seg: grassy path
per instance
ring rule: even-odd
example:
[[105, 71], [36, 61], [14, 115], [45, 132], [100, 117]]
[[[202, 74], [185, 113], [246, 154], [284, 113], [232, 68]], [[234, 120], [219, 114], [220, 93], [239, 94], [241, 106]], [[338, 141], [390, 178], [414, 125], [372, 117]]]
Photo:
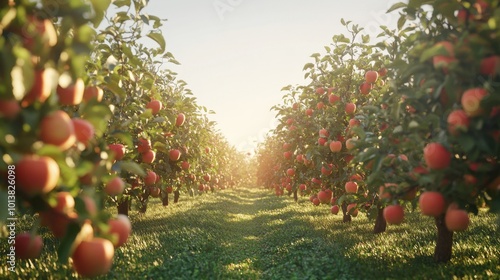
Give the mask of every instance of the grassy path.
[[[158, 200], [153, 200], [146, 214], [142, 216], [135, 211], [130, 212], [134, 231], [127, 244], [116, 251], [113, 269], [104, 279], [454, 279], [472, 279], [500, 279], [500, 233], [494, 216], [483, 214], [479, 217], [473, 217], [470, 229], [466, 232], [456, 234], [452, 263], [445, 265], [436, 265], [432, 260], [435, 231], [432, 220], [415, 213], [407, 215], [405, 224], [398, 226], [390, 226], [385, 234], [375, 235], [371, 233], [373, 222], [361, 215], [348, 224], [341, 223], [341, 216], [330, 215], [328, 206], [313, 207], [304, 197], [297, 204], [287, 197], [274, 197], [268, 192], [256, 189], [234, 189], [194, 198], [183, 197], [179, 204], [163, 207]], [[46, 239], [46, 247], [40, 260], [19, 263], [18, 276], [11, 275], [11, 279], [51, 279], [76, 278], [69, 267], [54, 264], [56, 258], [53, 252], [56, 244]], [[4, 278], [0, 269], [0, 279]]]

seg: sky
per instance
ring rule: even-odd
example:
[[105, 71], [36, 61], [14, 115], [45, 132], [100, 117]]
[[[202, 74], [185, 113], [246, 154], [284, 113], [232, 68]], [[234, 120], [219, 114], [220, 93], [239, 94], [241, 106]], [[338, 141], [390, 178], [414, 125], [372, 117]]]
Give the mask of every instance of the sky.
[[276, 126], [275, 112], [271, 111], [271, 107], [281, 103], [281, 88], [287, 85], [305, 84], [302, 69], [305, 64], [312, 61], [310, 55], [317, 52], [324, 53], [324, 46], [329, 45], [333, 35], [347, 32], [339, 21], [343, 18], [364, 27], [366, 33], [373, 34], [379, 31], [377, 27], [381, 25], [395, 26], [397, 15], [384, 13], [396, 0], [357, 0], [347, 1], [323, 0], [150, 0], [146, 12], [167, 20], [162, 28], [168, 49], [182, 65], [178, 66], [172, 64], [168, 67], [178, 73], [179, 78], [185, 81], [198, 100], [198, 104], [217, 112], [209, 118], [217, 122], [216, 128], [223, 134], [231, 145], [244, 152], [253, 152], [258, 143], [263, 141], [267, 132]]

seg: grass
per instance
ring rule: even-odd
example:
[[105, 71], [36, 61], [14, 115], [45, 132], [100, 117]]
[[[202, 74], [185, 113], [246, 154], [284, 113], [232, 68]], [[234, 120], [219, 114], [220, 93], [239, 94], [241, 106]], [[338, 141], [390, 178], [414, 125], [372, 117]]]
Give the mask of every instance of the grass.
[[[386, 233], [378, 235], [371, 234], [373, 223], [361, 214], [349, 224], [342, 223], [341, 216], [330, 215], [328, 206], [315, 207], [303, 198], [297, 204], [287, 197], [274, 197], [268, 192], [256, 189], [236, 189], [184, 200], [175, 205], [164, 207], [155, 200], [144, 216], [132, 212], [133, 233], [127, 244], [116, 250], [112, 271], [102, 279], [473, 279], [500, 279], [500, 235], [495, 216], [484, 213], [477, 217], [473, 217], [469, 231], [455, 234], [453, 258], [449, 264], [441, 265], [435, 264], [432, 259], [435, 235], [433, 220], [415, 213], [409, 213], [404, 224], [400, 226], [389, 226]], [[5, 265], [0, 266], [0, 279], [50, 279], [77, 278], [68, 265], [62, 266], [55, 264], [56, 258], [54, 252], [56, 243], [46, 235], [46, 247], [40, 259], [29, 261], [19, 261], [15, 275], [5, 271]], [[20, 223], [28, 226], [30, 219], [26, 218]], [[0, 249], [6, 250], [6, 242], [2, 242]]]

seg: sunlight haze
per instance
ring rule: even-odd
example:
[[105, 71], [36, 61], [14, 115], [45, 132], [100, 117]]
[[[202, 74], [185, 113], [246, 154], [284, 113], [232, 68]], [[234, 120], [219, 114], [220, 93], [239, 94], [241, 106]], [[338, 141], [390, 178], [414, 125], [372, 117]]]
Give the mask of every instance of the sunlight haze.
[[272, 1], [256, 0], [171, 0], [165, 1], [151, 0], [146, 11], [167, 20], [162, 28], [167, 44], [167, 48], [181, 64], [168, 66], [179, 74], [179, 78], [185, 81], [198, 99], [198, 103], [217, 113], [209, 117], [217, 123], [217, 127], [232, 145], [243, 151], [252, 151], [258, 142], [262, 141], [265, 134], [276, 125], [275, 114], [269, 108], [281, 103], [281, 88], [289, 84], [304, 84], [302, 66], [311, 61], [310, 54], [317, 52], [324, 53], [324, 46], [329, 45], [333, 35], [346, 32], [340, 22], [341, 18], [353, 21], [373, 36], [377, 26], [393, 24], [396, 19], [384, 14], [394, 1], [335, 1], [319, 0], [315, 1], [283, 0]]

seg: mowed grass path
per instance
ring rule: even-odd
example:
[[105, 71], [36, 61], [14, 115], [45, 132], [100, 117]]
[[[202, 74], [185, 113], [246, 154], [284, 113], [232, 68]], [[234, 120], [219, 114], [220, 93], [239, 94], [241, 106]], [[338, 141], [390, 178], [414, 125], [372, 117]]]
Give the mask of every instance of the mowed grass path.
[[[436, 265], [432, 259], [435, 235], [433, 220], [415, 213], [409, 213], [404, 224], [400, 226], [389, 226], [386, 233], [375, 235], [371, 231], [374, 223], [361, 214], [349, 224], [342, 223], [341, 216], [330, 215], [327, 205], [315, 207], [304, 197], [296, 204], [290, 197], [273, 197], [269, 191], [241, 188], [193, 198], [185, 197], [177, 204], [163, 207], [158, 200], [153, 200], [145, 216], [132, 211], [133, 234], [127, 244], [117, 250], [112, 271], [104, 279], [454, 279], [469, 279], [475, 277], [479, 279], [500, 279], [500, 236], [495, 216], [483, 213], [478, 217], [473, 217], [470, 229], [466, 232], [455, 234], [454, 257], [451, 263], [444, 265]], [[75, 274], [68, 268], [48, 264], [56, 258], [50, 251], [56, 244], [49, 243], [40, 261], [20, 263], [20, 276], [35, 276], [39, 278], [74, 278]]]

